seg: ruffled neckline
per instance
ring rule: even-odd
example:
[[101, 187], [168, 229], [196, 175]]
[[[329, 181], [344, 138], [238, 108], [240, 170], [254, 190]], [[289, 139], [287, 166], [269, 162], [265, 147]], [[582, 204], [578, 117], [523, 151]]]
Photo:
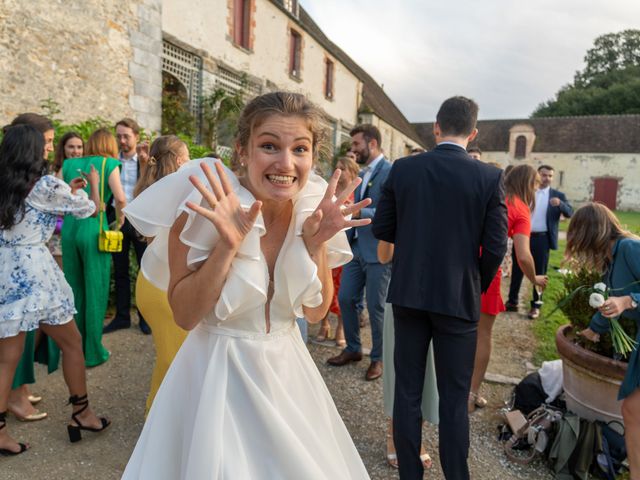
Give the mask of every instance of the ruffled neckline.
[[[193, 161], [148, 188], [123, 211], [133, 226], [143, 235], [155, 238], [146, 250], [141, 263], [141, 271], [148, 280], [159, 288], [166, 291], [169, 282], [168, 259], [168, 233], [176, 218], [184, 211], [189, 217], [180, 235], [181, 241], [190, 248], [186, 260], [189, 267], [194, 270], [206, 260], [219, 239], [218, 232], [210, 222], [186, 207], [188, 201], [205, 206], [206, 201], [190, 182], [188, 176], [195, 175], [207, 184], [199, 163], [206, 162], [213, 171], [216, 160], [207, 158]], [[292, 218], [291, 225], [277, 259], [274, 281], [278, 295], [284, 291], [296, 316], [303, 317], [302, 306], [315, 307], [322, 302], [322, 285], [317, 274], [317, 266], [311, 259], [301, 237], [303, 223], [316, 208], [323, 197], [328, 183], [315, 173], [311, 173], [306, 184], [293, 199]], [[260, 245], [260, 237], [267, 232], [261, 212], [253, 227], [244, 239], [232, 264], [218, 301], [214, 309], [215, 316], [221, 321], [252, 311], [266, 303], [269, 277]], [[328, 262], [331, 269], [350, 261], [352, 255], [345, 233], [340, 232], [327, 242]], [[255, 201], [254, 196], [242, 186], [235, 175], [225, 167], [226, 172], [243, 208], [248, 209]]]

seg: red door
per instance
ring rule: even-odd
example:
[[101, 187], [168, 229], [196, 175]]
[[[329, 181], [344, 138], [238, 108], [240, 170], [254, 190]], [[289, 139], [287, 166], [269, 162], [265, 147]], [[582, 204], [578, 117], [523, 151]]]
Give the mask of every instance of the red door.
[[593, 200], [602, 203], [612, 210], [616, 210], [617, 201], [618, 179], [614, 178], [596, 178], [594, 181], [594, 191]]

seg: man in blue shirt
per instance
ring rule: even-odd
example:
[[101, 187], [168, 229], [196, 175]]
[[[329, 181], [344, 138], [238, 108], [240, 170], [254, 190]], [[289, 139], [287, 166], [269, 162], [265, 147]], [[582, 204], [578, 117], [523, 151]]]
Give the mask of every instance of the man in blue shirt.
[[[122, 252], [113, 253], [116, 301], [116, 314], [113, 320], [104, 328], [103, 333], [109, 333], [113, 331], [130, 327], [131, 323], [130, 313], [131, 303], [131, 281], [129, 273], [129, 250], [132, 245], [139, 265], [147, 243], [136, 231], [127, 219], [122, 226], [123, 238], [123, 245]], [[134, 189], [139, 177], [141, 167], [137, 151], [140, 128], [135, 120], [129, 118], [125, 118], [116, 123], [116, 136], [120, 150], [119, 159], [122, 163], [121, 174], [121, 180], [128, 204], [134, 199]], [[150, 334], [152, 331], [138, 310], [140, 330], [145, 334]]]

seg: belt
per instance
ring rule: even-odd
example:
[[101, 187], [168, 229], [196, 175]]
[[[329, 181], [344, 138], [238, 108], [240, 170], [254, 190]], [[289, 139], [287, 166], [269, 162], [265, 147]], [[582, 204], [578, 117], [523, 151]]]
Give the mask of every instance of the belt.
[[531, 236], [534, 237], [542, 236], [546, 236], [548, 232], [531, 232]]

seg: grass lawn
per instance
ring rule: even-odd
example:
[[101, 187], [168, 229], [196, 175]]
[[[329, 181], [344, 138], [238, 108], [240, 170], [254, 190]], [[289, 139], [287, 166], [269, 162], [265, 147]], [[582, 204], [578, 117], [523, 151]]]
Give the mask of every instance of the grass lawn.
[[[570, 323], [559, 309], [549, 317], [550, 312], [555, 309], [559, 295], [563, 295], [564, 288], [562, 281], [562, 275], [556, 270], [561, 267], [567, 240], [559, 240], [559, 250], [550, 252], [549, 269], [548, 268], [549, 282], [544, 294], [544, 301], [540, 318], [533, 323], [533, 331], [538, 343], [534, 358], [534, 362], [539, 365], [543, 361], [558, 359], [555, 343], [555, 334], [559, 326]], [[625, 228], [640, 235], [640, 212], [629, 212], [615, 211], [617, 216]], [[561, 221], [560, 230], [565, 232], [570, 221]]]

